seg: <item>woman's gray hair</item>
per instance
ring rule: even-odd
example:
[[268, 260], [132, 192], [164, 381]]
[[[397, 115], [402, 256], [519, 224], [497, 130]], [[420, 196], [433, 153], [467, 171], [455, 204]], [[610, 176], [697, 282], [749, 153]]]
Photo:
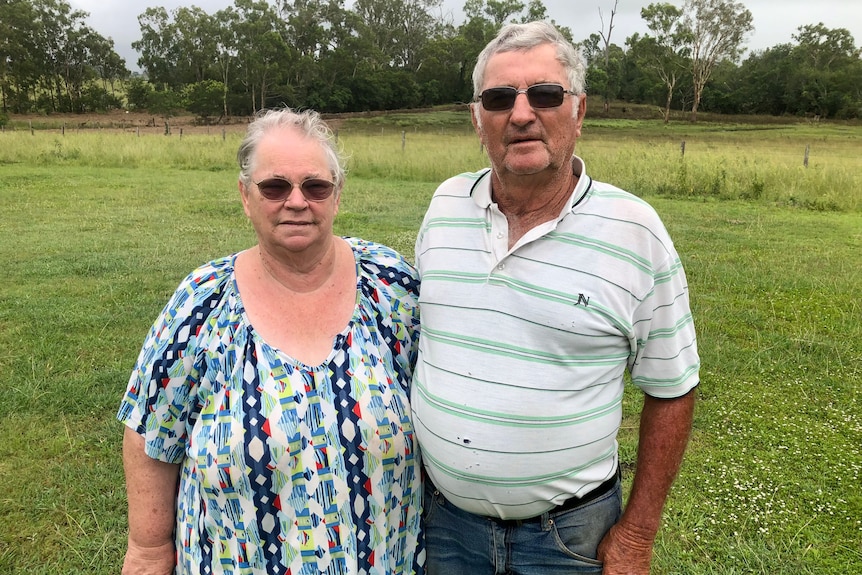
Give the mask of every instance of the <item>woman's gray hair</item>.
[[[491, 57], [501, 52], [524, 51], [549, 43], [555, 47], [557, 60], [562, 64], [568, 76], [569, 88], [579, 97], [584, 94], [587, 65], [580, 49], [576, 49], [557, 29], [554, 25], [544, 21], [535, 21], [524, 24], [510, 24], [503, 27], [498, 34], [480, 53], [473, 71], [474, 101], [478, 99], [482, 89], [487, 65]], [[574, 106], [576, 115], [579, 106]]]
[[330, 167], [331, 176], [337, 192], [341, 190], [346, 176], [346, 159], [339, 148], [335, 135], [318, 113], [312, 110], [294, 111], [286, 107], [277, 109], [264, 110], [258, 113], [253, 121], [248, 125], [246, 134], [237, 152], [237, 159], [240, 169], [239, 179], [246, 187], [252, 183], [251, 174], [254, 168], [256, 151], [261, 140], [273, 129], [286, 128], [295, 128], [303, 135], [318, 142], [323, 149]]

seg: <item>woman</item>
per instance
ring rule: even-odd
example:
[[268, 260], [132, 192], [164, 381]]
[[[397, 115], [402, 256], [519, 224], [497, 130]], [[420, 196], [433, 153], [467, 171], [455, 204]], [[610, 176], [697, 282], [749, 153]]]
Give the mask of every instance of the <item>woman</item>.
[[420, 464], [409, 417], [408, 384], [416, 357], [418, 280], [414, 269], [392, 250], [367, 241], [333, 236], [332, 228], [344, 180], [344, 166], [331, 133], [315, 112], [268, 111], [252, 122], [238, 152], [240, 197], [258, 240], [257, 246], [202, 266], [185, 279], [149, 331], [117, 418], [126, 424], [123, 453], [127, 484], [130, 528], [123, 574], [215, 573], [246, 574], [304, 573], [397, 575], [421, 572], [424, 557], [419, 530]]

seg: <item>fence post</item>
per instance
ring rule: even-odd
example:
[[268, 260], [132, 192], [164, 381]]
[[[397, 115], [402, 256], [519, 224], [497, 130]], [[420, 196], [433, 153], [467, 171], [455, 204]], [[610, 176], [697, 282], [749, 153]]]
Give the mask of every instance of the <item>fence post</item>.
[[223, 126], [221, 131], [222, 139], [224, 142], [226, 138], [226, 131], [224, 127]]
[[809, 164], [809, 162], [810, 144], [808, 144], [805, 149], [804, 160], [803, 164], [805, 168], [807, 168]]
[[685, 140], [682, 140], [680, 145], [681, 155], [683, 157], [684, 157], [686, 144]]
[[406, 131], [402, 131], [401, 145], [402, 151], [402, 153], [405, 149], [406, 143]]
[[34, 130], [32, 124], [32, 120], [28, 120], [31, 134], [31, 136], [34, 135]]

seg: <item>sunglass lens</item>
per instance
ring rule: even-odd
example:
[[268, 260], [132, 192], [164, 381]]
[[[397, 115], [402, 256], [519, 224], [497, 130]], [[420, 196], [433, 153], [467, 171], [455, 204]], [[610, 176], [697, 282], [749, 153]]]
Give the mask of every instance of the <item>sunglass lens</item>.
[[514, 88], [498, 87], [484, 90], [481, 95], [482, 106], [489, 111], [500, 111], [509, 109], [513, 107], [518, 92]]
[[528, 100], [533, 108], [550, 108], [559, 106], [563, 103], [564, 91], [563, 86], [552, 84], [538, 84], [528, 88], [527, 92]]
[[310, 179], [302, 182], [301, 187], [303, 195], [310, 201], [320, 201], [324, 200], [330, 196], [334, 189], [334, 183], [320, 179]]
[[261, 195], [268, 200], [274, 200], [272, 201], [283, 200], [288, 197], [293, 187], [291, 183], [285, 180], [276, 178], [264, 180], [257, 184]]

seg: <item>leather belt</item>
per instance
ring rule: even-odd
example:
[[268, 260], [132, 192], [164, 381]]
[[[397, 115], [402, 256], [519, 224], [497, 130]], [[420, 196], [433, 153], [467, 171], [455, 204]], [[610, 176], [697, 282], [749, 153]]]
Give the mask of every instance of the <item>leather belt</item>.
[[[618, 467], [617, 472], [610, 478], [588, 493], [581, 497], [572, 497], [546, 512], [548, 514], [552, 515], [571, 510], [595, 500], [605, 495], [613, 490], [622, 476]], [[541, 522], [544, 513], [533, 517], [515, 520], [511, 519], [502, 519], [491, 517], [489, 519], [500, 525], [510, 526], [527, 523], [536, 523]]]

